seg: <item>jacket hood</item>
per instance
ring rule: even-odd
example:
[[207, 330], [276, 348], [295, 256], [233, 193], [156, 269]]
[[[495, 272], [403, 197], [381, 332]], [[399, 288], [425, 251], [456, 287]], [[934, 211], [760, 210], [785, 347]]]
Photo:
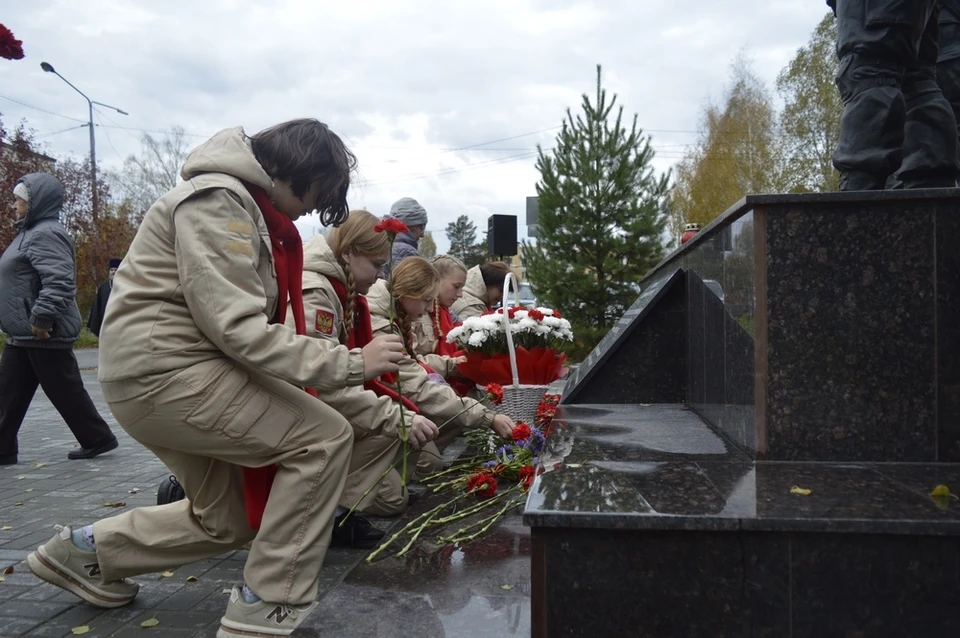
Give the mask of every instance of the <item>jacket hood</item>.
[[315, 288], [321, 282], [323, 277], [330, 277], [340, 281], [346, 283], [345, 271], [337, 261], [333, 252], [323, 235], [316, 235], [304, 244], [304, 260], [303, 289]]
[[22, 220], [24, 228], [29, 228], [41, 221], [52, 219], [59, 219], [63, 198], [63, 186], [57, 178], [47, 173], [31, 173], [17, 181], [25, 184], [29, 194], [29, 206], [28, 211]]
[[468, 270], [466, 279], [463, 290], [464, 295], [469, 295], [481, 301], [486, 305], [487, 303], [487, 289], [479, 266], [474, 266]]
[[273, 190], [273, 181], [260, 165], [254, 156], [250, 142], [242, 127], [234, 127], [220, 132], [193, 150], [187, 158], [181, 171], [182, 179], [187, 180], [204, 173], [220, 173], [229, 175], [263, 188], [271, 195]]

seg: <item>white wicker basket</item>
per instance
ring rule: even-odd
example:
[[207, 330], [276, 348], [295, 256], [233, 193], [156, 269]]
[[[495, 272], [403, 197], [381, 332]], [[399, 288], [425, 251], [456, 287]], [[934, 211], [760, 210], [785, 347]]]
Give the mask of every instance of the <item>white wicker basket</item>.
[[[503, 386], [503, 403], [495, 408], [500, 413], [505, 414], [515, 421], [522, 421], [533, 427], [535, 422], [536, 412], [540, 402], [548, 389], [550, 385], [528, 385], [519, 383], [518, 369], [507, 304], [504, 303], [502, 319], [507, 342], [513, 383], [512, 385]], [[514, 303], [519, 306], [518, 286], [512, 273], [508, 273], [505, 278], [504, 285], [504, 301], [512, 288], [514, 295]], [[485, 393], [485, 387], [478, 385], [480, 392]]]

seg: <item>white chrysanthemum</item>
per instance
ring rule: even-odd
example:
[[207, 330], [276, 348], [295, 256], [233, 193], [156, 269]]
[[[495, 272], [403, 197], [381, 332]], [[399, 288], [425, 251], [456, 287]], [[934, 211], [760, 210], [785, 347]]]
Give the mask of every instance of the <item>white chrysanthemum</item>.
[[554, 310], [549, 308], [542, 307], [538, 307], [537, 310], [549, 317], [552, 317], [554, 314]]
[[488, 337], [484, 332], [475, 332], [469, 336], [468, 343], [470, 346], [479, 347], [486, 341]]
[[464, 328], [461, 326], [457, 326], [449, 331], [447, 335], [447, 343], [455, 343], [463, 332], [464, 332]]

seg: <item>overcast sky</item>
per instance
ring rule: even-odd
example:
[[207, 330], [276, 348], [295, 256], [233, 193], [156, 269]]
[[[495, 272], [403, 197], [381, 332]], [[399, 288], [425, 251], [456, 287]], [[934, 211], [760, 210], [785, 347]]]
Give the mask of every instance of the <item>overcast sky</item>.
[[[197, 144], [220, 129], [241, 124], [251, 133], [286, 119], [311, 115], [326, 122], [347, 141], [360, 159], [360, 174], [352, 189], [351, 205], [384, 215], [399, 197], [413, 196], [426, 207], [439, 250], [446, 250], [445, 225], [465, 213], [483, 230], [490, 214], [516, 214], [523, 226], [525, 197], [536, 194], [535, 145], [551, 146], [568, 107], [578, 110], [582, 92], [594, 93], [595, 64], [603, 64], [605, 86], [652, 137], [660, 171], [670, 168], [694, 140], [704, 101], [721, 96], [732, 60], [742, 48], [753, 58], [756, 72], [770, 85], [828, 10], [823, 0], [607, 0], [600, 2], [529, 0], [454, 2], [439, 0], [388, 0], [243, 2], [222, 0], [147, 2], [112, 0], [3, 0], [1, 20], [24, 44], [26, 58], [15, 62], [0, 60], [0, 112], [8, 129], [25, 117], [54, 155], [89, 153], [88, 132], [79, 125], [87, 119], [86, 101], [58, 78], [40, 70], [44, 60], [92, 99], [122, 108], [128, 117], [103, 108], [96, 113], [98, 159], [109, 168], [119, 167], [127, 154], [139, 152], [142, 130], [161, 132], [181, 124]], [[305, 236], [320, 222], [308, 219], [300, 223]]]

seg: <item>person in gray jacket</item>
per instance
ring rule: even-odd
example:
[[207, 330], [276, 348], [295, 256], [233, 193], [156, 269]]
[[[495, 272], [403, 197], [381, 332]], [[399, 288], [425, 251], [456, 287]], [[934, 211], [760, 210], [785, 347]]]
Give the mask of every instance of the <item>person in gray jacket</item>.
[[389, 279], [391, 268], [396, 266], [406, 258], [419, 256], [418, 245], [419, 241], [424, 235], [428, 219], [426, 210], [414, 199], [407, 196], [396, 201], [391, 207], [390, 213], [385, 217], [394, 217], [408, 226], [408, 232], [398, 234], [393, 246], [391, 262], [384, 265], [378, 276], [383, 279]]
[[0, 257], [0, 331], [7, 334], [6, 346], [0, 356], [0, 465], [12, 465], [18, 462], [17, 434], [38, 386], [42, 388], [82, 446], [68, 453], [69, 459], [88, 459], [117, 448], [117, 439], [97, 410], [84, 387], [72, 348], [81, 328], [81, 319], [76, 303], [76, 269], [73, 242], [59, 219], [63, 196], [62, 184], [48, 173], [30, 173], [17, 182], [14, 192], [19, 232]]

